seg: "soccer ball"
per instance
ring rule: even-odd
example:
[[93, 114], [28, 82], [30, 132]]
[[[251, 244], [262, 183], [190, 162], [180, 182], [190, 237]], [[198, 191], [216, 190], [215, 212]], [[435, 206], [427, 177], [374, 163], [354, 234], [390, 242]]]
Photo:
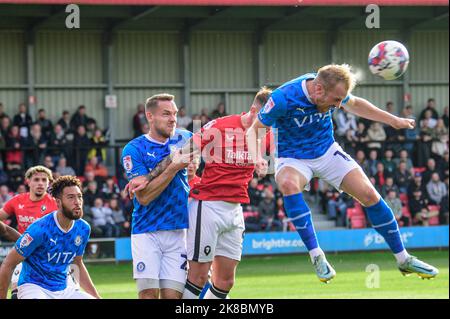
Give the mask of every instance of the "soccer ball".
[[368, 61], [370, 71], [375, 75], [379, 76], [386, 80], [393, 80], [398, 78], [405, 73], [409, 62], [409, 54], [404, 45], [397, 41], [387, 40], [377, 44], [370, 50]]

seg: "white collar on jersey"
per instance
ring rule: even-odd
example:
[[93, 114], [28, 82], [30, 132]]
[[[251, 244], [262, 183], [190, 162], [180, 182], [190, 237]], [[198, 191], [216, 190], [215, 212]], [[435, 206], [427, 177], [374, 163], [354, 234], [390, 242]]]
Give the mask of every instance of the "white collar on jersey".
[[311, 99], [309, 95], [308, 91], [306, 87], [306, 81], [310, 79], [312, 79], [315, 77], [310, 77], [312, 78], [304, 79], [301, 84], [302, 86], [302, 90], [303, 90], [306, 97], [311, 104], [314, 104]]
[[156, 140], [151, 137], [147, 134], [145, 134], [145, 137], [151, 142], [161, 145], [165, 145], [169, 140], [169, 139], [168, 137], [164, 143], [163, 141], [163, 143]]
[[57, 226], [63, 233], [69, 233], [72, 229], [74, 227], [75, 221], [73, 221], [72, 225], [69, 230], [65, 231], [60, 225], [57, 219], [57, 212], [56, 210], [53, 214], [54, 219]]

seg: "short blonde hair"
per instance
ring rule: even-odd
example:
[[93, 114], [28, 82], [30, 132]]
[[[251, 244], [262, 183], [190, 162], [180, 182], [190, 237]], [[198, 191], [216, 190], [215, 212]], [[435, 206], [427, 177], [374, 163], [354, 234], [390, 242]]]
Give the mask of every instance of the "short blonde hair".
[[166, 93], [162, 93], [162, 94], [153, 95], [146, 100], [145, 107], [145, 111], [148, 112], [152, 110], [156, 107], [158, 106], [158, 102], [161, 101], [173, 101], [175, 97], [172, 95]]
[[263, 86], [254, 97], [253, 104], [259, 108], [263, 107], [266, 104], [270, 97], [273, 91], [265, 86]]
[[349, 94], [353, 90], [356, 85], [356, 79], [354, 74], [351, 69], [351, 66], [347, 64], [343, 64], [339, 65], [335, 64], [330, 64], [332, 65], [327, 65], [319, 69], [317, 75], [316, 79], [321, 82], [325, 89], [326, 90], [332, 89], [339, 83], [344, 83], [347, 91]]
[[28, 169], [25, 174], [25, 179], [31, 179], [35, 173], [45, 173], [51, 183], [53, 180], [53, 175], [50, 169], [40, 165], [36, 166], [35, 166]]

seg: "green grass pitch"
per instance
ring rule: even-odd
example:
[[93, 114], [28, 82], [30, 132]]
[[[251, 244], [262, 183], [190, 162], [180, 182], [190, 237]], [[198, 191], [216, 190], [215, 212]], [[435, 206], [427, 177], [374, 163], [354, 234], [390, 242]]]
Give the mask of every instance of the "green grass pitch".
[[[448, 250], [438, 251], [421, 251], [409, 252], [421, 259], [439, 268], [440, 274], [433, 280], [421, 280], [416, 274], [404, 278], [397, 269], [395, 260], [389, 252], [376, 252], [327, 254], [328, 259], [336, 269], [337, 277], [327, 285], [319, 282], [307, 255], [296, 255], [265, 257], [244, 257], [238, 268], [235, 285], [230, 294], [230, 298], [284, 299], [333, 298], [343, 299], [364, 298], [390, 299], [397, 298], [411, 299], [416, 298], [449, 299], [449, 257]], [[88, 269], [97, 288], [103, 298], [115, 298], [132, 299], [137, 298], [136, 288], [132, 275], [132, 263], [122, 264], [89, 264]], [[370, 269], [379, 268], [379, 274], [367, 272], [368, 264]], [[376, 285], [379, 275], [379, 287]], [[367, 288], [367, 281], [372, 288]]]

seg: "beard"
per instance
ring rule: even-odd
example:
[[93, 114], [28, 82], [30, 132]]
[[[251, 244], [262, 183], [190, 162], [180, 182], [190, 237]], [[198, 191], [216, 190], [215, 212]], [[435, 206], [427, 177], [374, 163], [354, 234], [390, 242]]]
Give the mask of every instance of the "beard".
[[169, 131], [166, 127], [165, 131], [163, 128], [155, 127], [155, 129], [158, 135], [163, 136], [165, 138], [169, 138], [173, 136], [176, 127]]
[[80, 207], [79, 212], [75, 212], [72, 210], [68, 208], [63, 204], [62, 205], [62, 212], [65, 217], [71, 220], [76, 220], [80, 219], [83, 215], [83, 211], [82, 207]]

